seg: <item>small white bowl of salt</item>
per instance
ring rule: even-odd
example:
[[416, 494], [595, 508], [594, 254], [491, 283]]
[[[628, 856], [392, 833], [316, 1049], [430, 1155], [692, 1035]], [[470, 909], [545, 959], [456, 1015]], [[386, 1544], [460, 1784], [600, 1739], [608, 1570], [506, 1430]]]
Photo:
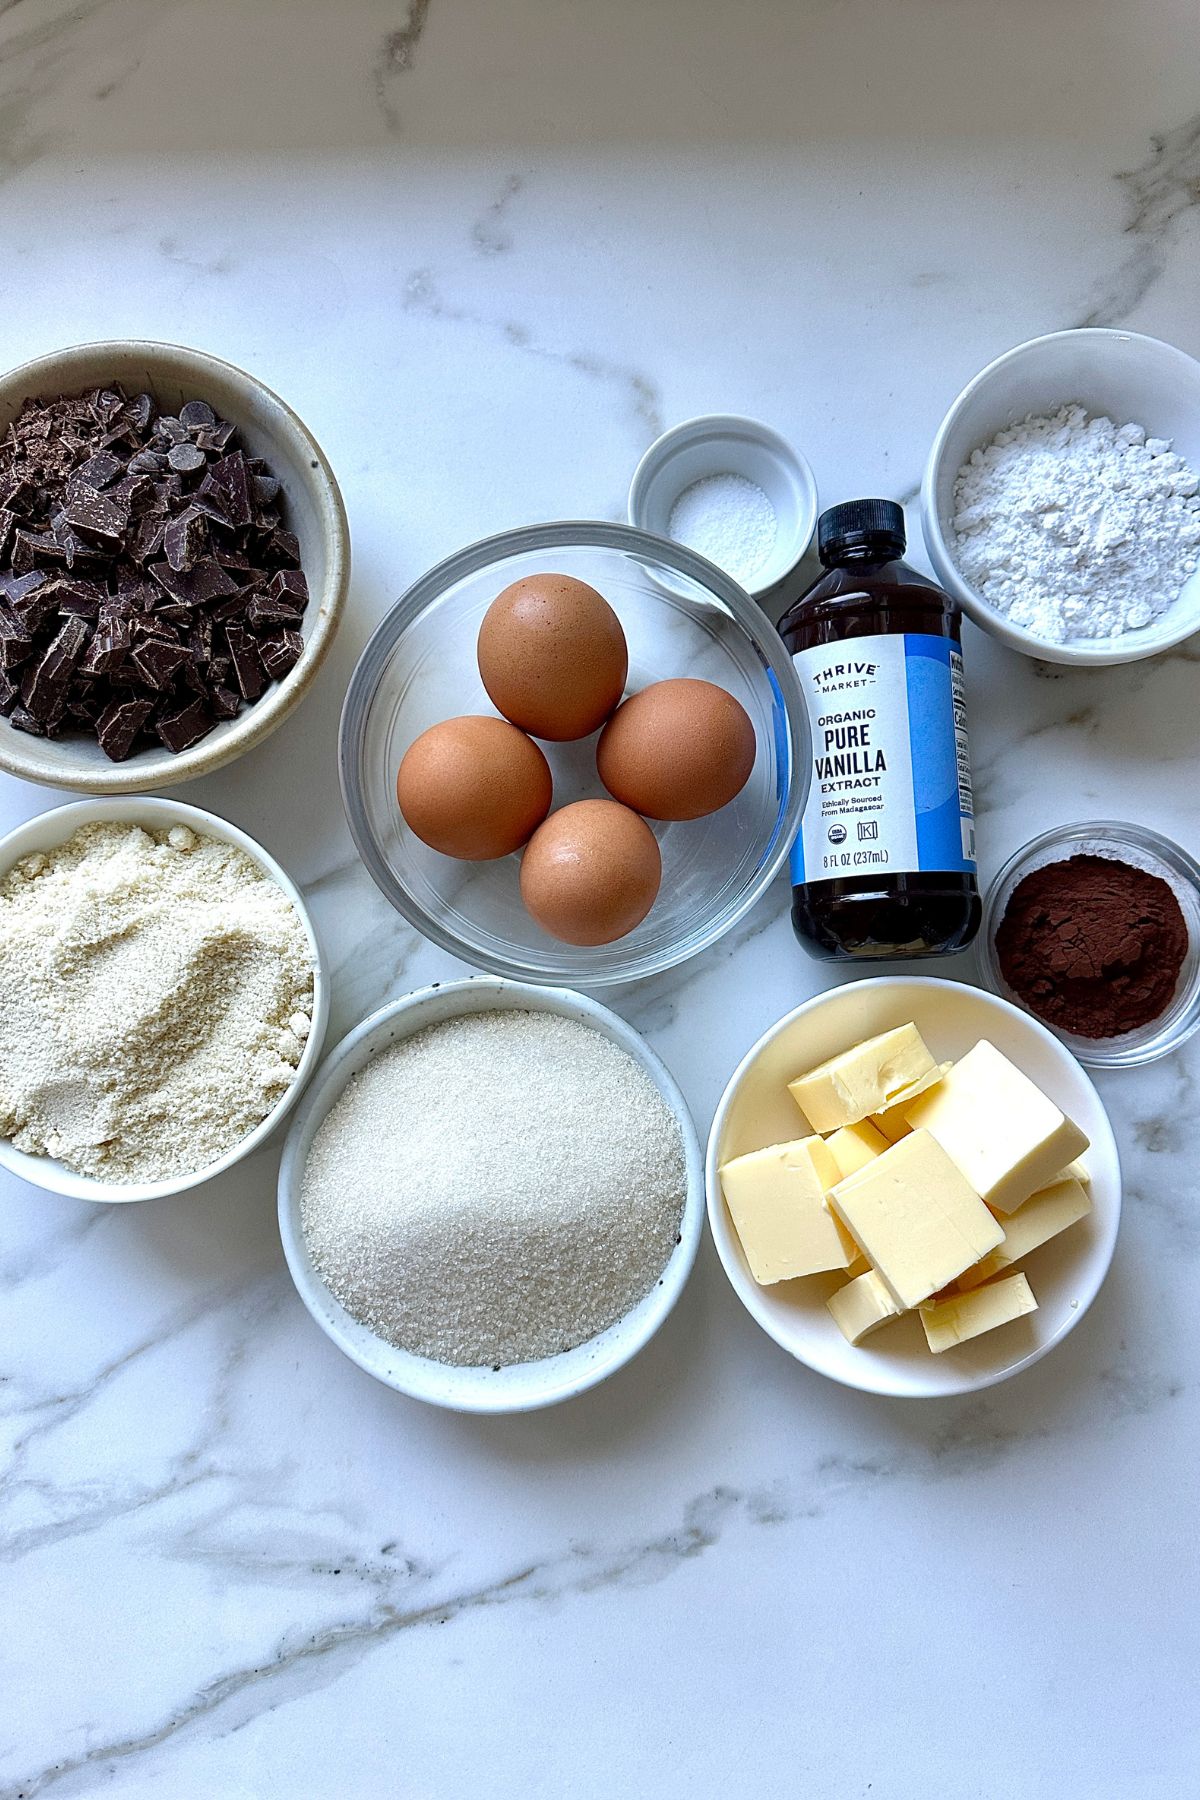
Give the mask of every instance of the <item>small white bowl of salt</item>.
[[811, 539], [818, 512], [817, 486], [807, 461], [779, 433], [759, 421], [735, 415], [708, 415], [688, 420], [663, 434], [644, 454], [634, 474], [628, 497], [628, 520], [635, 527], [684, 544], [717, 565], [756, 598], [768, 593], [796, 566]]

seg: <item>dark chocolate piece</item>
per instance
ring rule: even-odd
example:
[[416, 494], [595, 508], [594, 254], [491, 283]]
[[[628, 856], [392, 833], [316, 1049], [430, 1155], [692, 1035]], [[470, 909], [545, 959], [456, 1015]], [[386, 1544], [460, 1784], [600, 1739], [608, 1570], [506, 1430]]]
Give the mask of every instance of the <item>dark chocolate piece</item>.
[[217, 685], [212, 688], [210, 702], [212, 712], [217, 720], [223, 720], [235, 717], [241, 708], [242, 702], [240, 694], [222, 685]]
[[216, 423], [216, 416], [212, 408], [204, 400], [190, 400], [180, 409], [179, 420], [189, 431], [199, 427], [213, 427]]
[[252, 595], [245, 613], [246, 622], [252, 629], [268, 631], [280, 626], [290, 627], [299, 623], [301, 613], [295, 606], [264, 593], [257, 593]]
[[149, 572], [172, 598], [182, 605], [194, 606], [235, 593], [238, 586], [213, 557], [205, 557], [188, 570], [174, 570], [167, 561], [151, 564]]
[[301, 656], [303, 649], [303, 638], [297, 630], [287, 629], [258, 641], [259, 656], [266, 673], [271, 680], [280, 680], [289, 673]]
[[163, 692], [169, 689], [176, 673], [189, 658], [185, 645], [148, 636], [132, 650], [129, 659], [131, 668], [146, 686]]
[[86, 624], [78, 618], [68, 618], [37, 661], [26, 669], [21, 686], [22, 702], [31, 715], [40, 722], [49, 724], [57, 721], [64, 711], [69, 681], [88, 641], [89, 633]]
[[216, 720], [202, 699], [195, 699], [178, 711], [158, 718], [155, 723], [155, 729], [164, 746], [175, 753], [187, 749], [207, 735], [214, 727]]
[[231, 623], [227, 625], [225, 634], [237, 684], [244, 699], [251, 702], [260, 696], [266, 684], [266, 676], [255, 640], [243, 627]]
[[279, 569], [271, 578], [267, 586], [267, 592], [272, 598], [291, 603], [297, 612], [304, 612], [309, 600], [307, 582], [302, 570], [298, 568]]
[[8, 606], [0, 604], [0, 670], [6, 671], [16, 668], [29, 657], [33, 649], [33, 634], [25, 628]]
[[208, 527], [204, 515], [194, 507], [189, 507], [164, 528], [163, 547], [165, 556], [172, 569], [178, 572], [190, 570], [206, 548], [208, 537]]
[[100, 748], [113, 761], [124, 761], [130, 754], [142, 730], [154, 709], [154, 701], [135, 697], [115, 697], [99, 716], [96, 723], [96, 735]]
[[168, 453], [168, 463], [171, 469], [180, 474], [192, 474], [206, 466], [206, 458], [204, 452], [193, 443], [186, 441], [173, 446]]
[[64, 510], [65, 521], [72, 531], [120, 543], [128, 522], [128, 513], [121, 510], [111, 497], [79, 484], [71, 495]]
[[77, 475], [82, 481], [95, 490], [101, 490], [113, 483], [122, 472], [123, 465], [120, 459], [107, 451], [100, 451], [86, 460], [77, 471]]

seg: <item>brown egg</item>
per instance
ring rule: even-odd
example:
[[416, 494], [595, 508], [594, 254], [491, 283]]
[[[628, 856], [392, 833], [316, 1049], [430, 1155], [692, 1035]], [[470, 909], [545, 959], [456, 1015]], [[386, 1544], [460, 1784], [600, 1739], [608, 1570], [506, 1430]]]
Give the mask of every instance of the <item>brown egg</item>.
[[585, 946], [605, 944], [628, 934], [647, 915], [658, 893], [661, 879], [661, 859], [656, 839], [641, 817], [611, 800], [590, 799], [571, 804], [553, 813], [531, 838], [521, 861], [520, 882], [522, 897], [530, 914], [551, 936], [568, 943]]
[[448, 856], [473, 861], [502, 857], [522, 847], [546, 816], [552, 800], [552, 777], [543, 753], [527, 736], [505, 720], [486, 716], [463, 716], [444, 721], [421, 734], [404, 754], [396, 780], [397, 801], [406, 823], [424, 843]]
[[650, 818], [667, 821], [692, 820], [714, 812], [732, 800], [747, 782], [755, 761], [756, 741], [753, 724], [741, 704], [723, 688], [703, 680], [680, 678], [655, 683], [623, 702], [606, 726], [597, 745], [597, 766], [602, 781], [614, 798]]
[[579, 740], [599, 728], [621, 700], [628, 668], [627, 643], [617, 615], [597, 591], [582, 581], [558, 573], [527, 576], [507, 587], [490, 606], [480, 629], [477, 654], [480, 674], [491, 701], [504, 716], [534, 736], [553, 741]]

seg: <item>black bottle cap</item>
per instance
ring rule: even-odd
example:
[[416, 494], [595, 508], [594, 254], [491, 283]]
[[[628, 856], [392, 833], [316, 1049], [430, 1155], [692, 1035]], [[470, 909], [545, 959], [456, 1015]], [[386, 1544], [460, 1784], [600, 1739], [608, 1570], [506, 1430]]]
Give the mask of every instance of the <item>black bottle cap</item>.
[[818, 552], [821, 562], [827, 566], [835, 563], [848, 551], [868, 551], [880, 561], [902, 556], [906, 547], [906, 534], [903, 508], [896, 503], [886, 499], [871, 498], [838, 504], [822, 513], [818, 522]]

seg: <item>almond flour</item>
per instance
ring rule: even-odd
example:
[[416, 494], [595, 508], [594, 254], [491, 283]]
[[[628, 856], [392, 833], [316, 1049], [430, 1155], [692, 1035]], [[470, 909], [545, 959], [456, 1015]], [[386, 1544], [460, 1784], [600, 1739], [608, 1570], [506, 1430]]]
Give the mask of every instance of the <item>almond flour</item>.
[[87, 824], [54, 850], [26, 857], [0, 880], [0, 1133], [25, 1152], [56, 1157], [75, 1171], [109, 1182], [150, 1182], [203, 1169], [235, 1146], [267, 1116], [294, 1081], [311, 1021], [313, 978], [311, 946], [303, 924], [284, 892], [245, 851], [177, 825], [158, 834], [120, 822]]

